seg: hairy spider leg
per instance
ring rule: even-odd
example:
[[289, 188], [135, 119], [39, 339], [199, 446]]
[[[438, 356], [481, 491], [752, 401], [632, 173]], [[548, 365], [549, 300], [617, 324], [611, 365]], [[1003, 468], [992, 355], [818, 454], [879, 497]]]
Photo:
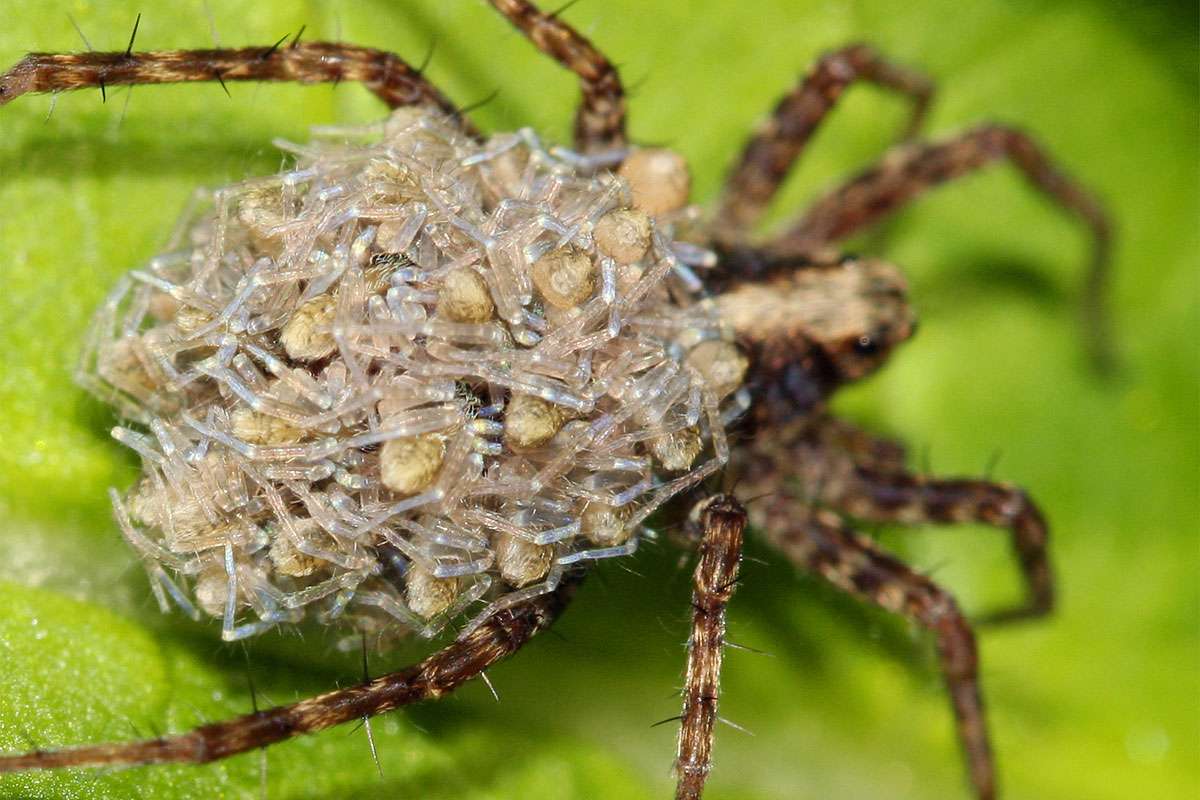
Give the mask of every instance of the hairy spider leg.
[[700, 538], [698, 547], [699, 559], [693, 577], [692, 630], [688, 643], [688, 656], [683, 705], [675, 766], [678, 777], [676, 800], [699, 800], [711, 768], [711, 756], [715, 723], [718, 718], [719, 686], [725, 639], [725, 609], [736, 587], [747, 516], [741, 505], [731, 495], [718, 495], [702, 503], [699, 514]]
[[798, 566], [819, 575], [846, 592], [916, 622], [935, 635], [943, 672], [956, 717], [958, 734], [964, 750], [972, 784], [979, 800], [994, 800], [996, 796], [995, 772], [978, 675], [978, 660], [974, 634], [950, 593], [882, 550], [868, 538], [850, 529], [836, 513], [828, 510], [815, 510], [798, 500], [780, 495], [765, 509], [764, 531], [768, 540]]
[[[281, 81], [305, 83], [359, 81], [391, 107], [420, 104], [434, 105], [453, 117], [462, 117], [459, 109], [415, 68], [390, 52], [341, 43], [281, 41], [267, 47], [145, 52], [30, 53], [0, 77], [0, 106], [21, 95], [120, 85], [216, 81], [224, 86], [226, 81]], [[580, 76], [583, 98], [575, 123], [575, 143], [585, 154], [625, 147], [626, 102], [617, 69], [592, 43], [553, 13], [547, 14], [526, 0], [492, 0], [492, 5], [526, 35], [537, 48]]]
[[582, 153], [593, 154], [626, 147], [626, 103], [624, 90], [616, 67], [586, 38], [557, 16], [561, 12], [545, 13], [526, 0], [490, 0], [491, 4], [528, 38], [542, 52], [550, 56], [579, 77], [582, 91], [582, 101], [575, 118], [574, 136], [576, 146]]
[[920, 128], [934, 94], [934, 83], [922, 73], [891, 63], [870, 46], [858, 42], [822, 56], [801, 82], [778, 102], [770, 117], [766, 119], [745, 146], [738, 162], [727, 177], [714, 222], [717, 239], [728, 245], [743, 238], [761, 217], [819, 125], [832, 110], [845, 90], [858, 81], [865, 81], [903, 94], [912, 101], [912, 113], [904, 134], [905, 139], [913, 137]]
[[341, 43], [296, 41], [285, 45], [282, 40], [271, 47], [140, 52], [30, 53], [0, 77], [0, 106], [24, 94], [55, 92], [107, 86], [196, 82], [264, 81], [309, 83], [353, 81], [361, 83], [391, 108], [421, 104], [436, 107], [452, 117], [460, 117], [458, 108], [417, 70], [391, 52]]
[[439, 699], [523, 647], [533, 636], [550, 626], [566, 607], [582, 577], [581, 572], [565, 577], [556, 590], [499, 610], [451, 644], [411, 667], [350, 687], [329, 692], [289, 705], [271, 708], [221, 722], [204, 725], [184, 733], [140, 741], [79, 746], [57, 750], [39, 750], [22, 754], [0, 755], [0, 773], [77, 766], [105, 767], [169, 763], [207, 763], [353, 720], [366, 719], [418, 701]]
[[1089, 228], [1093, 237], [1092, 256], [1084, 278], [1083, 309], [1088, 351], [1099, 369], [1106, 370], [1113, 365], [1104, 295], [1108, 278], [1112, 234], [1110, 222], [1100, 202], [1092, 194], [1056, 167], [1044, 148], [1026, 133], [1006, 126], [988, 124], [939, 143], [923, 142], [900, 146], [851, 181], [815, 201], [798, 223], [766, 247], [781, 252], [801, 253], [817, 251], [878, 221], [936, 186], [972, 173], [1002, 158], [1013, 164], [1034, 186], [1066, 210], [1079, 217]]
[[849, 454], [856, 463], [876, 469], [891, 470], [904, 470], [907, 462], [907, 449], [904, 444], [898, 441], [871, 433], [833, 416], [826, 416], [821, 420], [822, 432], [830, 444]]
[[[1008, 530], [1015, 555], [1021, 567], [1028, 597], [1023, 604], [987, 615], [983, 620], [996, 622], [1044, 616], [1054, 608], [1055, 588], [1048, 550], [1048, 528], [1038, 506], [1018, 487], [976, 478], [942, 478], [913, 473], [890, 459], [884, 461], [850, 450], [842, 443], [849, 441], [860, 444], [873, 437], [862, 431], [850, 438], [847, 423], [824, 418], [805, 432], [782, 458], [790, 465], [799, 464], [800, 493], [811, 502], [825, 505], [857, 520], [908, 525], [933, 524], [980, 523]], [[893, 444], [883, 439], [871, 452], [878, 452]]]

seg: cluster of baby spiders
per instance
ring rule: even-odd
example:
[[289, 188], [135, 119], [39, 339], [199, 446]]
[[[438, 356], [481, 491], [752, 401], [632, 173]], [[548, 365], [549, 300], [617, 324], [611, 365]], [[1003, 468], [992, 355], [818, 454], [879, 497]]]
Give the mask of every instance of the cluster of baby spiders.
[[[623, 87], [612, 63], [566, 23], [523, 0], [491, 1], [541, 51], [578, 75], [583, 89], [572, 150], [545, 147], [528, 131], [483, 138], [421, 73], [390, 53], [345, 44], [301, 42], [231, 50], [30, 55], [0, 77], [0, 105], [24, 94], [126, 84], [246, 80], [360, 82], [398, 112], [379, 127], [326, 131], [315, 145], [296, 145], [294, 169], [212, 193], [212, 208], [191, 217], [173, 251], [130, 275], [101, 310], [86, 357], [84, 380], [141, 427], [113, 431], [144, 458], [145, 476], [125, 498], [113, 493], [119, 525], [149, 569], [159, 600], [222, 618], [227, 640], [297, 619], [304, 608], [367, 629], [431, 631], [478, 600], [488, 603], [452, 644], [407, 669], [299, 702], [155, 739], [0, 756], [0, 770], [210, 761], [451, 692], [524, 644], [561, 614], [591, 559], [632, 553], [644, 519], [661, 506], [678, 506], [706, 475], [730, 469], [746, 493], [764, 498], [747, 512], [731, 493], [694, 501], [686, 526], [699, 555], [676, 766], [679, 798], [699, 798], [709, 772], [728, 602], [735, 588], [744, 532], [750, 522], [790, 560], [860, 598], [917, 621], [935, 636], [975, 794], [993, 799], [996, 787], [971, 629], [949, 594], [854, 530], [848, 519], [905, 523], [978, 521], [1009, 530], [1028, 588], [1028, 603], [997, 618], [1043, 614], [1054, 603], [1044, 521], [1020, 489], [983, 480], [934, 478], [907, 471], [903, 448], [828, 415], [829, 394], [877, 369], [915, 327], [901, 272], [879, 259], [840, 256], [832, 245], [938, 185], [1003, 158], [1092, 229], [1097, 247], [1087, 283], [1091, 309], [1099, 309], [1109, 234], [1103, 211], [1022, 132], [992, 124], [936, 144], [911, 140], [850, 182], [824, 196], [785, 234], [761, 243], [749, 235], [821, 120], [854, 81], [870, 81], [913, 99], [912, 134], [933, 97], [930, 81], [858, 44], [826, 55], [778, 106], [742, 152], [711, 220], [690, 206], [687, 164], [670, 151], [628, 145]], [[730, 451], [725, 427], [738, 425], [744, 444]]]

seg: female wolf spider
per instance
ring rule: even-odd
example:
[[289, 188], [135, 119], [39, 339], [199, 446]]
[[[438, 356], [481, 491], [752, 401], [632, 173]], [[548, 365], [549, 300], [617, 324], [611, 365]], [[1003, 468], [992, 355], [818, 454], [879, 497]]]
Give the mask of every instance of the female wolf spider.
[[[1055, 599], [1044, 520], [1034, 503], [1017, 487], [978, 479], [949, 479], [915, 474], [906, 468], [903, 448], [832, 417], [826, 409], [831, 392], [874, 371], [916, 327], [897, 268], [879, 260], [838, 255], [832, 244], [873, 224], [931, 188], [1006, 158], [1037, 188], [1087, 223], [1096, 249], [1086, 282], [1094, 351], [1103, 354], [1101, 304], [1110, 229], [1098, 202], [1054, 167], [1040, 146], [1024, 132], [990, 124], [938, 143], [912, 140], [931, 101], [934, 85], [919, 73], [894, 65], [866, 45], [851, 45], [823, 57], [751, 138], [729, 177], [711, 223], [686, 234], [717, 256], [707, 267], [707, 285], [720, 322], [734, 333], [740, 351], [714, 344], [701, 368], [727, 392], [744, 383], [752, 399], [740, 450], [721, 458], [745, 492], [761, 498], [747, 511], [731, 493], [696, 502], [685, 526], [699, 554], [676, 765], [679, 798], [698, 798], [708, 777], [724, 638], [725, 607], [735, 589], [744, 531], [750, 522], [791, 561], [853, 595], [918, 622], [934, 634], [974, 790], [980, 799], [997, 796], [995, 776], [977, 673], [974, 633], [948, 592], [878, 547], [848, 521], [919, 523], [980, 522], [1008, 530], [1027, 585], [1027, 603], [993, 616], [1004, 620], [1046, 614]], [[500, 604], [447, 647], [411, 667], [323, 695], [155, 739], [1, 756], [0, 772], [63, 767], [208, 762], [423, 700], [440, 698], [522, 647], [563, 612], [582, 574], [575, 568], [547, 591], [508, 605]], [[160, 52], [124, 52], [29, 55], [0, 77], [0, 105], [24, 94], [132, 84], [214, 81], [360, 82], [391, 107], [427, 106], [453, 121], [467, 138], [479, 136], [455, 106], [417, 70], [391, 53], [346, 44], [295, 41], [270, 47]], [[686, 163], [668, 150], [630, 147], [626, 135], [626, 102], [617, 70], [592, 44], [563, 21], [523, 0], [490, 0], [493, 6], [543, 52], [580, 77], [583, 98], [575, 119], [576, 162], [583, 174], [613, 168], [626, 180], [632, 208], [658, 220], [679, 220], [690, 189]], [[914, 104], [907, 142], [847, 184], [823, 196], [782, 235], [762, 243], [749, 235], [812, 135], [846, 88], [861, 80], [907, 95]]]

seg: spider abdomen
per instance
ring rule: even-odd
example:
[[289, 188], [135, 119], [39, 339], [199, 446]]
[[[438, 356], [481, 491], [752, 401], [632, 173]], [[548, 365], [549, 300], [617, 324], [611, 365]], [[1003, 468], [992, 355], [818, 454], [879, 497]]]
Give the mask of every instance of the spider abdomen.
[[121, 527], [148, 564], [159, 600], [224, 618], [224, 638], [239, 639], [314, 610], [324, 621], [346, 616], [367, 630], [410, 629], [429, 635], [475, 601], [491, 602], [478, 617], [555, 587], [564, 571], [582, 561], [632, 552], [648, 515], [678, 492], [715, 471], [728, 458], [723, 427], [746, 401], [737, 395], [745, 360], [708, 363], [730, 337], [683, 259], [697, 249], [672, 246], [673, 210], [653, 218], [638, 206], [629, 184], [577, 156], [558, 156], [527, 131], [476, 142], [439, 113], [409, 109], [369, 128], [323, 131], [308, 145], [283, 144], [297, 162], [287, 172], [212, 191], [210, 207], [186, 219], [169, 251], [125, 279], [99, 313], [85, 362], [85, 382], [138, 424], [113, 433], [143, 456], [144, 476], [127, 496], [113, 495]]

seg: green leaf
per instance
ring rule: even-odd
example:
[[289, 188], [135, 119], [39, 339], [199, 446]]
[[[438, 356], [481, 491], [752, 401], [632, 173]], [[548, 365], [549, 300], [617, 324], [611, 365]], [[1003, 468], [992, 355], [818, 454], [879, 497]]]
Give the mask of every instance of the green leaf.
[[[933, 194], [855, 248], [883, 253], [907, 268], [923, 329], [882, 374], [838, 399], [844, 413], [909, 442], [940, 473], [977, 473], [1000, 451], [999, 477], [1025, 485], [1048, 513], [1064, 601], [1049, 621], [980, 632], [983, 669], [1002, 782], [1009, 797], [1185, 797], [1200, 784], [1197, 555], [1198, 479], [1197, 101], [1194, 8], [1102, 2], [865, 2], [607, 2], [576, 4], [565, 16], [609, 52], [636, 91], [630, 103], [634, 137], [677, 147], [694, 163], [698, 198], [711, 198], [745, 134], [820, 51], [860, 39], [935, 76], [940, 92], [929, 130], [943, 136], [985, 118], [1027, 127], [1110, 205], [1119, 233], [1113, 302], [1123, 369], [1117, 381], [1101, 381], [1083, 364], [1076, 291], [1086, 246], [1081, 230], [1002, 167]], [[137, 463], [106, 435], [113, 416], [70, 381], [90, 313], [117, 277], [155, 254], [192, 189], [277, 169], [273, 136], [302, 140], [309, 124], [372, 120], [383, 111], [360, 87], [229, 86], [142, 87], [20, 100], [0, 110], [0, 598], [0, 750], [147, 736], [249, 711], [248, 670], [263, 703], [279, 703], [359, 679], [356, 654], [340, 654], [320, 631], [223, 648], [213, 628], [158, 614], [144, 578], [114, 528], [103, 492], [132, 482]], [[557, 630], [490, 674], [503, 702], [473, 683], [451, 699], [375, 720], [383, 778], [375, 772], [363, 734], [341, 729], [270, 748], [266, 776], [270, 798], [667, 797], [675, 730], [650, 724], [677, 713], [690, 586], [669, 546], [600, 568]], [[731, 638], [774, 655], [729, 652], [721, 713], [757, 734], [719, 729], [711, 798], [966, 797], [965, 781], [929, 638], [794, 572], [760, 544], [753, 544], [731, 615]], [[208, 2], [222, 45], [267, 44], [307, 23], [305, 39], [337, 38], [394, 50], [416, 63], [436, 39], [430, 76], [463, 104], [501, 93], [473, 115], [487, 130], [529, 125], [560, 141], [568, 135], [576, 85], [480, 3], [238, 3]], [[259, 755], [207, 766], [35, 774], [0, 778], [0, 798], [260, 797]], [[777, 220], [881, 152], [903, 121], [903, 102], [871, 88], [852, 88], [817, 138], [777, 208]], [[955, 590], [968, 611], [987, 608], [1019, 590], [1001, 535], [965, 526], [936, 532], [884, 531], [884, 544]], [[159, 49], [213, 44], [203, 5], [119, 1], [68, 6], [95, 49], [124, 49], [135, 14], [144, 11], [137, 46]], [[0, 30], [0, 61], [13, 64], [25, 50], [78, 50], [82, 46], [59, 4], [25, 4], [7, 14]], [[418, 651], [373, 657], [375, 672], [399, 666]]]

